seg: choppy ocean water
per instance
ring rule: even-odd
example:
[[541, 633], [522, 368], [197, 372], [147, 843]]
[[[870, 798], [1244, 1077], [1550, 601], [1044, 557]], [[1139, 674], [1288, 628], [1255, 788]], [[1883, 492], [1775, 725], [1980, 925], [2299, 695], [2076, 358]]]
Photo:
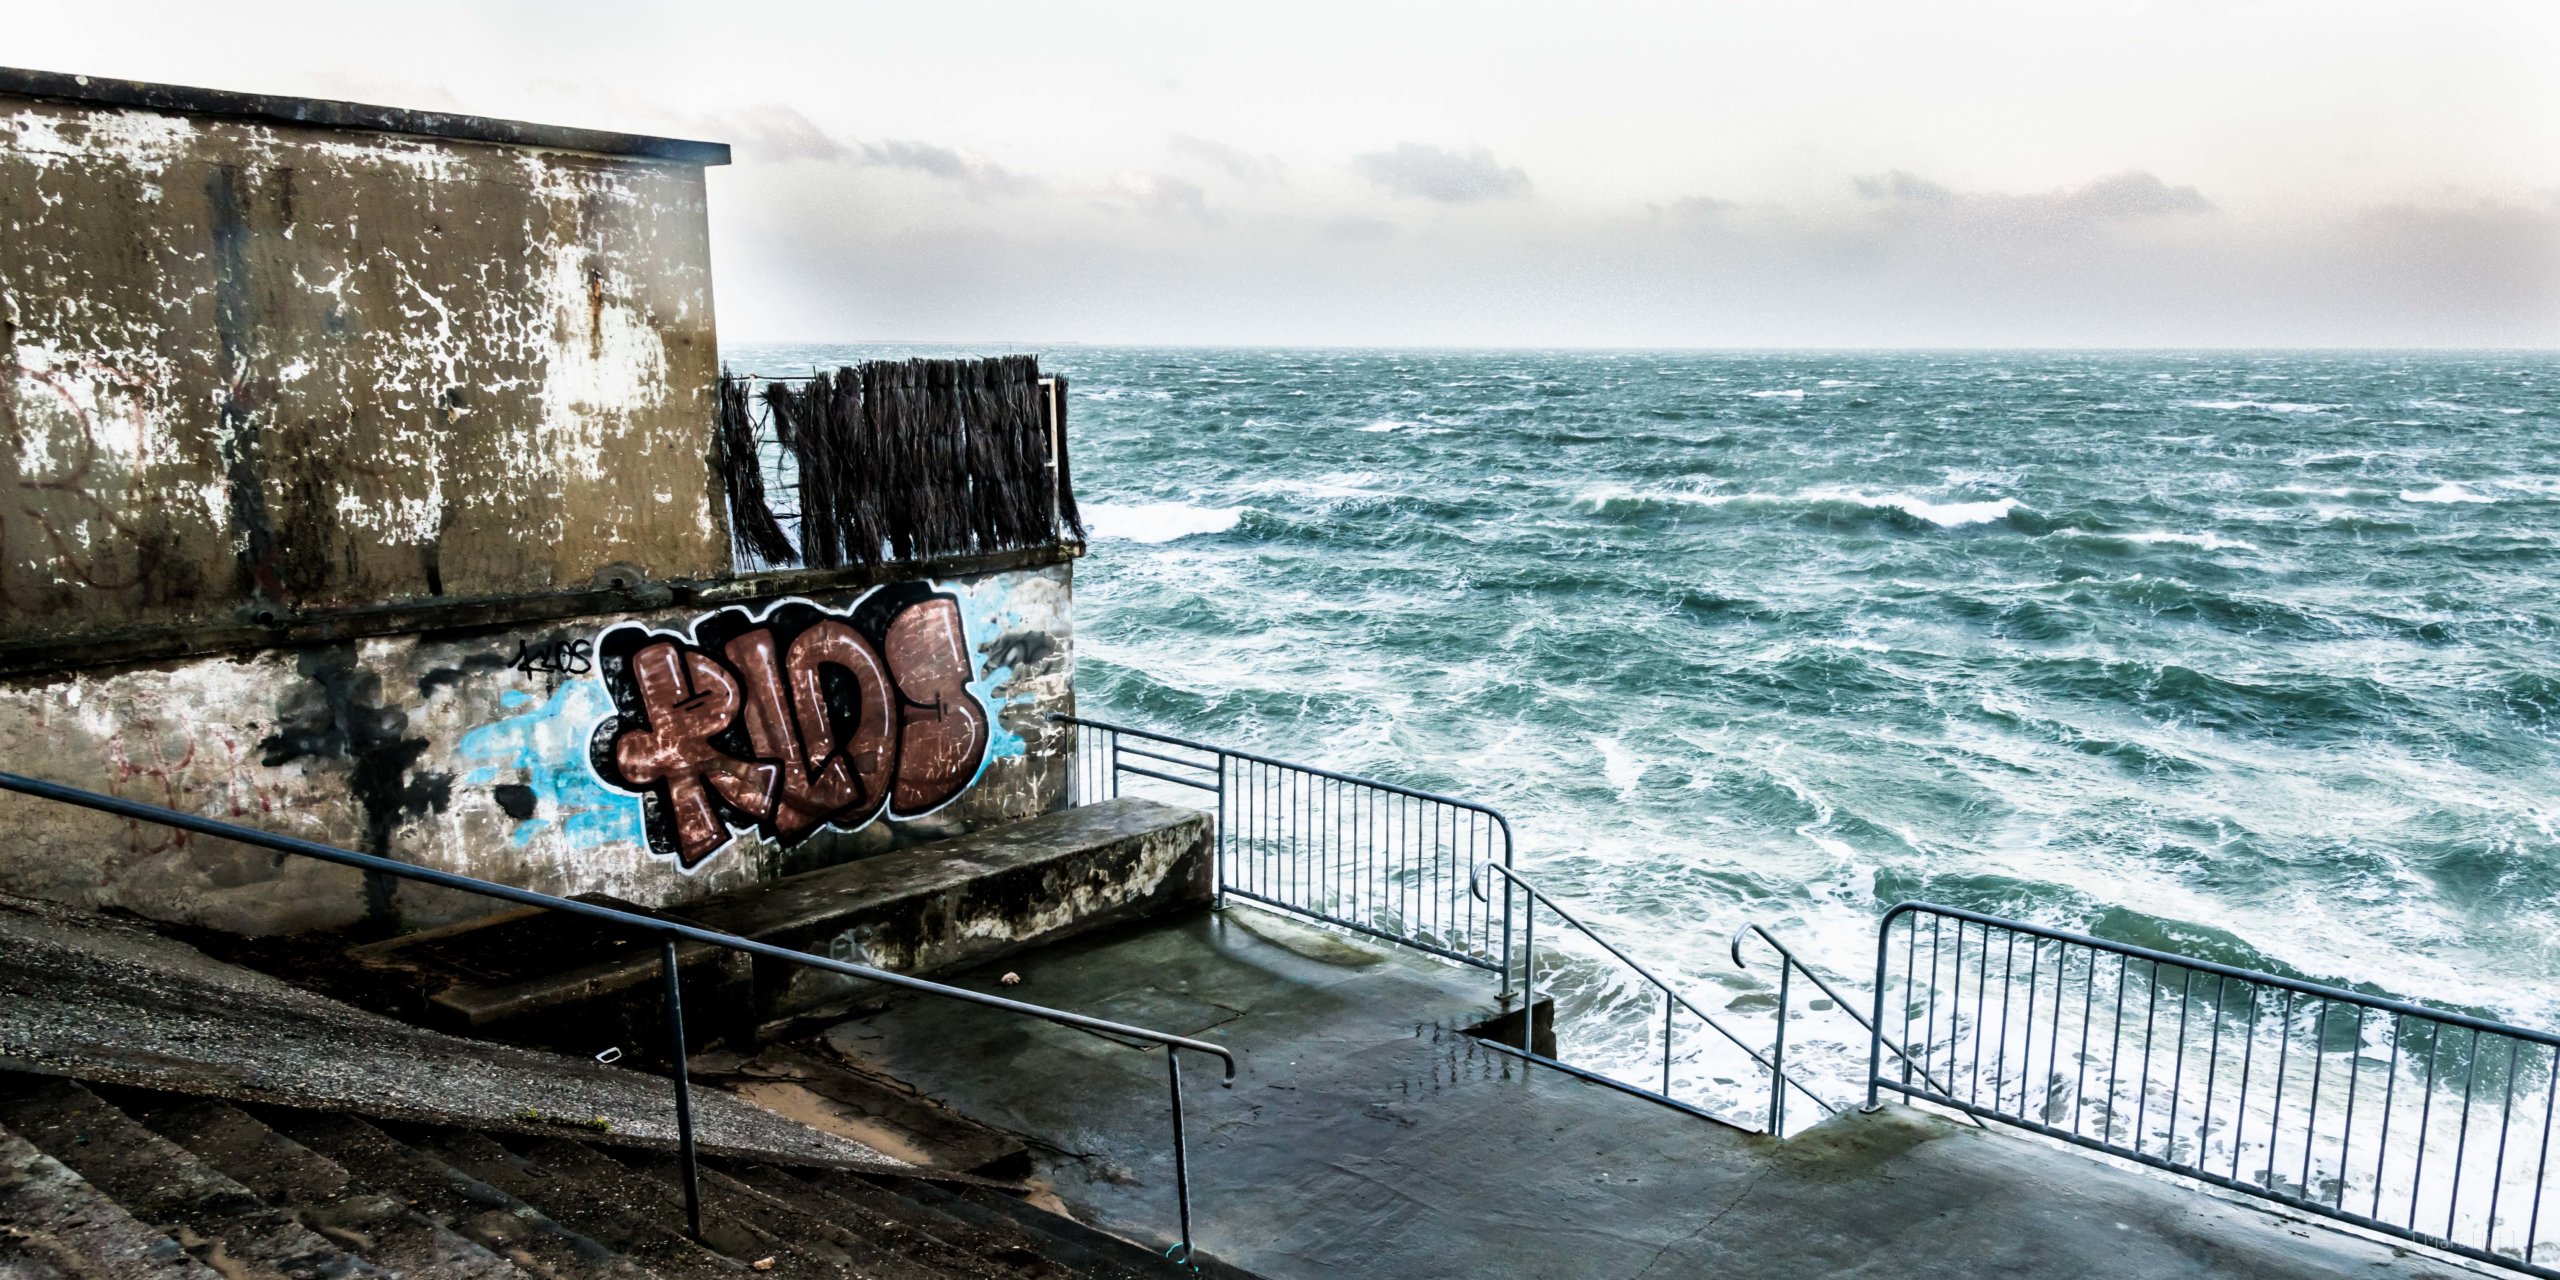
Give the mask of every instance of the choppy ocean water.
[[[1078, 571], [1080, 700], [1095, 713], [1488, 801], [1512, 815], [1525, 868], [1711, 1007], [1766, 1017], [1765, 976], [1734, 971], [1725, 935], [1757, 920], [1860, 988], [1883, 905], [1919, 897], [2554, 1029], [2560, 1019], [2560, 358], [2545, 354], [1747, 354], [1063, 349], [1042, 352], [1044, 367], [1072, 377], [1077, 483], [1095, 538]], [[1595, 969], [1574, 992], [1592, 1051], [1641, 1055], [1643, 1000]], [[776, 373], [907, 349], [772, 347], [731, 350], [736, 366]]]

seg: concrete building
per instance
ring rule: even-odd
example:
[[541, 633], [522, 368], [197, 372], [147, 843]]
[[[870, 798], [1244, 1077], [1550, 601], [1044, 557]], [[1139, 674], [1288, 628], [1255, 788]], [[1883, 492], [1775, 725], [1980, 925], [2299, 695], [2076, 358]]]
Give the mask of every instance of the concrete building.
[[[729, 160], [723, 145], [24, 71], [0, 71], [0, 425], [15, 459], [0, 497], [0, 761], [21, 772], [533, 889], [663, 906], [1063, 805], [1066, 740], [1046, 716], [1069, 705], [1071, 535], [1055, 524], [1039, 537], [849, 567], [738, 572], [714, 427], [719, 376], [703, 170]], [[385, 931], [457, 919], [486, 904], [11, 797], [1, 800], [0, 890], [251, 934], [364, 924]]]

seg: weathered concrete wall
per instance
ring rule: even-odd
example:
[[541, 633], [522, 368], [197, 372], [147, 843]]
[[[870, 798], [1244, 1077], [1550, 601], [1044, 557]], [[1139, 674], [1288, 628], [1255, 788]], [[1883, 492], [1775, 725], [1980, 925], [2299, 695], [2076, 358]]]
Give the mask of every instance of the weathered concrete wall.
[[[695, 606], [453, 636], [402, 636], [117, 670], [46, 675], [0, 685], [0, 760], [65, 783], [553, 893], [603, 892], [657, 906], [1058, 809], [1064, 803], [1071, 735], [1045, 717], [1071, 708], [1070, 565], [1057, 565], [714, 608]], [[369, 883], [357, 872], [0, 794], [0, 890], [255, 934], [357, 924], [410, 928], [484, 913], [490, 903], [440, 891]], [[639, 714], [634, 637], [658, 637], [685, 658], [689, 695], [737, 694], [694, 756], [651, 753], [674, 718]], [[830, 637], [845, 652], [858, 647], [816, 623], [838, 618], [872, 645], [900, 692], [894, 746], [863, 726], [868, 686], [841, 663], [795, 664], [793, 636]], [[691, 760], [695, 776], [753, 771], [766, 790], [708, 789], [725, 838], [707, 850], [676, 843], [668, 777], [637, 765]], [[910, 614], [921, 623], [951, 622], [967, 668], [966, 704], [913, 697], [936, 655], [928, 640], [891, 634]], [[840, 758], [866, 792], [815, 800]], [[796, 675], [805, 668], [829, 709], [811, 719]], [[764, 679], [753, 668], [758, 652], [785, 655]], [[778, 643], [759, 646], [754, 633], [770, 625]]]
[[[698, 163], [0, 96], [0, 431], [15, 462], [0, 475], [0, 635], [10, 639], [290, 617], [350, 605], [586, 587], [610, 566], [635, 566], [652, 579], [726, 574], [730, 563], [709, 454], [716, 363], [703, 172]], [[273, 722], [275, 680], [230, 683], [210, 670], [176, 673], [132, 709], [161, 723]], [[392, 686], [407, 649], [391, 644], [348, 659]], [[140, 720], [122, 731], [143, 771], [171, 766]], [[294, 681], [313, 688], [337, 677], [318, 671]]]

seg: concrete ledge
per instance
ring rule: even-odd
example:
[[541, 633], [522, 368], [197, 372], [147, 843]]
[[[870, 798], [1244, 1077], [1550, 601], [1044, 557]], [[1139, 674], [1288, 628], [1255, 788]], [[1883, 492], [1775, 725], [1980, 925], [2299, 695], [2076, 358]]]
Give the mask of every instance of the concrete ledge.
[[[785, 879], [769, 888], [726, 895], [689, 907], [687, 917], [711, 927], [772, 944], [911, 974], [926, 974], [980, 962], [1108, 925], [1208, 906], [1215, 890], [1207, 814], [1134, 797], [1095, 804]], [[787, 1017], [856, 995], [861, 982], [760, 959], [755, 983], [759, 1020]]]
[[[925, 974], [987, 960], [1113, 924], [1207, 907], [1215, 886], [1208, 814], [1130, 797], [1065, 811], [718, 895], [666, 917], [787, 948], [912, 974]], [[611, 1045], [654, 1059], [663, 1039], [658, 950], [644, 939], [618, 938], [573, 917], [534, 911], [509, 913], [357, 948], [348, 958], [413, 996], [404, 1003], [440, 1029], [584, 1054]], [[753, 1038], [756, 1028], [869, 994], [875, 988], [858, 980], [700, 945], [683, 948], [688, 1032], [699, 1045]]]

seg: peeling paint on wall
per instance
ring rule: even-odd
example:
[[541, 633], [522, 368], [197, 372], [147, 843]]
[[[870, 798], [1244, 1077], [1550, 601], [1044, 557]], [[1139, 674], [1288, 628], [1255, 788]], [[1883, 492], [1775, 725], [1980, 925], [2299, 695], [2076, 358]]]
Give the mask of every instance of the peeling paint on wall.
[[707, 461], [716, 366], [702, 170], [674, 162], [0, 97], [0, 430], [17, 464], [0, 472], [0, 626], [19, 638], [233, 622], [391, 601], [584, 588], [607, 564], [635, 565], [652, 578], [716, 576], [730, 563]]

